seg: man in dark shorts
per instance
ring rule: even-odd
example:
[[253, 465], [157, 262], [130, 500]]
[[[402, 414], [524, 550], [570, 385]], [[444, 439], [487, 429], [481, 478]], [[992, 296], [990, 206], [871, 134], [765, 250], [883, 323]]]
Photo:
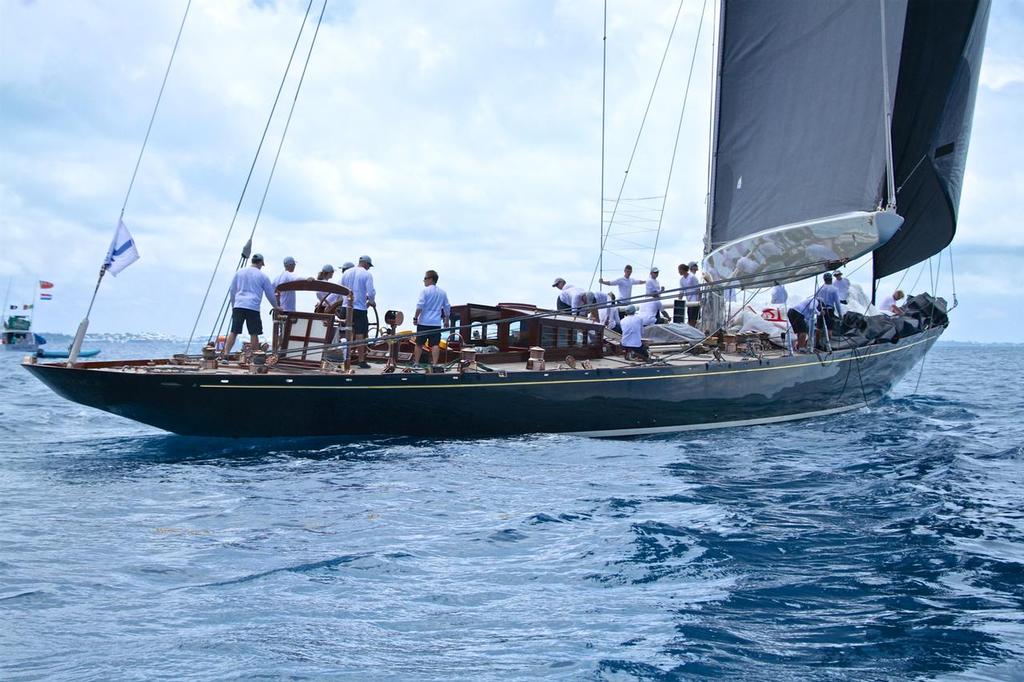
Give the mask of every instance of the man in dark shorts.
[[229, 355], [238, 334], [242, 332], [243, 322], [251, 338], [251, 348], [256, 349], [259, 345], [259, 335], [263, 333], [260, 309], [263, 296], [270, 302], [272, 308], [276, 306], [276, 293], [268, 276], [260, 271], [265, 264], [262, 254], [253, 254], [250, 267], [244, 268], [235, 273], [229, 289], [229, 298], [232, 309], [232, 318], [230, 331], [223, 352], [224, 357]]
[[369, 271], [373, 264], [369, 255], [359, 256], [357, 266], [350, 271], [352, 275], [347, 279], [343, 276], [342, 283], [349, 282], [348, 286], [352, 292], [353, 316], [352, 322], [354, 339], [357, 343], [355, 353], [358, 361], [356, 366], [363, 369], [367, 369], [371, 367], [366, 361], [367, 346], [365, 342], [369, 329], [367, 307], [375, 307], [375, 289], [372, 275]]
[[451, 309], [446, 292], [436, 286], [438, 275], [435, 270], [428, 270], [424, 277], [424, 288], [421, 292], [417, 303], [413, 321], [417, 326], [417, 334], [413, 360], [414, 364], [419, 364], [421, 356], [425, 346], [429, 345], [432, 364], [436, 365], [439, 360], [441, 329], [449, 325]]
[[793, 307], [788, 309], [787, 315], [792, 332], [797, 335], [797, 342], [794, 350], [798, 352], [806, 350], [809, 330], [810, 329], [807, 317], [813, 315], [814, 307], [816, 304], [816, 299], [812, 296]]

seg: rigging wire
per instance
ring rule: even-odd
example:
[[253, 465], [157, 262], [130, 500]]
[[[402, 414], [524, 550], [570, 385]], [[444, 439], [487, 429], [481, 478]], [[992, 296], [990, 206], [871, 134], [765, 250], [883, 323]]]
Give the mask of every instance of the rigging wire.
[[169, 75], [173, 62], [190, 8], [192, 0], [188, 0], [186, 8], [179, 28], [168, 64], [160, 87], [155, 105], [149, 121], [143, 142], [125, 196], [120, 215], [122, 219], [124, 214], [148, 141]]
[[653, 268], [660, 236], [662, 224], [679, 143], [694, 67], [699, 47], [702, 28], [707, 6], [707, 0], [703, 0], [699, 22], [685, 90], [678, 123], [674, 144], [659, 215], [656, 235], [651, 257], [650, 267]]
[[955, 275], [955, 268], [953, 260], [953, 255], [952, 244], [950, 244], [948, 248], [949, 252], [950, 269], [951, 273], [952, 287], [953, 309], [958, 306]]
[[[251, 243], [259, 222], [289, 128], [304, 80], [325, 12], [328, 0], [324, 0], [322, 7], [307, 53], [305, 60], [275, 155], [264, 189], [258, 209], [249, 236], [249, 243]], [[228, 300], [228, 295], [227, 292], [221, 306], [221, 314], [226, 320]], [[215, 338], [222, 327], [223, 321], [218, 321], [208, 340]]]
[[314, 0], [309, 0], [303, 19], [275, 97], [255, 154], [252, 161], [230, 224], [201, 304], [185, 350], [187, 354], [192, 342], [221, 262], [243, 202], [250, 181], [257, 163], [277, 106], [282, 91], [286, 81]]
[[604, 234], [605, 230], [604, 220], [605, 164], [606, 108], [607, 48], [607, 0], [605, 0], [603, 13], [602, 64], [602, 101], [601, 150], [600, 209], [600, 230], [599, 271], [603, 279], [603, 273]]
[[[127, 204], [135, 182], [141, 163], [162, 98], [179, 44], [191, 5], [191, 0], [188, 0], [162, 81], [139, 153], [128, 185], [119, 216], [119, 220], [123, 220]], [[106, 263], [101, 268], [84, 320], [88, 320], [95, 302], [100, 284], [107, 270]]]
[[[680, 0], [670, 33], [663, 53], [651, 91], [624, 174], [607, 228], [602, 230], [601, 251], [603, 253], [615, 216], [615, 211], [622, 196], [639, 144], [652, 104], [677, 26], [679, 17], [685, 0]], [[599, 253], [599, 260], [594, 269], [589, 285], [588, 290], [593, 288], [594, 280], [601, 265]]]

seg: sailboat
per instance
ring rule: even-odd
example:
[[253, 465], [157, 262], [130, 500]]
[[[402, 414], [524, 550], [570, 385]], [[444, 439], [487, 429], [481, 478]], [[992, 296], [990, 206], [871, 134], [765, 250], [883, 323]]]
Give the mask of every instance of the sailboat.
[[34, 352], [42, 345], [46, 343], [46, 339], [32, 331], [33, 314], [35, 306], [35, 302], [27, 304], [9, 304], [9, 299], [12, 281], [9, 277], [5, 292], [0, 325], [0, 344], [4, 349], [14, 351], [29, 351]]
[[411, 348], [410, 336], [400, 333], [401, 311], [385, 312], [383, 333], [372, 341], [370, 370], [352, 365], [347, 356], [358, 344], [344, 319], [352, 320], [350, 290], [327, 282], [292, 282], [279, 288], [349, 296], [347, 315], [275, 311], [273, 344], [220, 359], [213, 339], [199, 354], [147, 360], [52, 363], [26, 359], [25, 368], [67, 399], [179, 434], [238, 437], [395, 434], [438, 437], [491, 436], [544, 432], [623, 436], [772, 423], [857, 410], [880, 399], [927, 354], [949, 324], [943, 300], [916, 296], [907, 317], [885, 321], [883, 332], [871, 331], [878, 318], [854, 318], [833, 329], [824, 324], [811, 354], [794, 353], [760, 334], [736, 336], [718, 304], [726, 287], [747, 289], [812, 277], [870, 253], [876, 280], [938, 254], [954, 237], [990, 0], [839, 0], [721, 1], [717, 9], [716, 74], [710, 168], [701, 329], [697, 339], [654, 344], [652, 359], [624, 357], [613, 335], [581, 310], [555, 311], [518, 303], [455, 305], [443, 366], [426, 371], [402, 365]]

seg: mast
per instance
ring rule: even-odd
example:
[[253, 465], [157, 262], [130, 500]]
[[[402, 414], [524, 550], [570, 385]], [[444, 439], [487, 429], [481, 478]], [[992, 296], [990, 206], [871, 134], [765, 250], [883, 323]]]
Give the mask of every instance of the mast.
[[[708, 190], [706, 197], [706, 229], [704, 241], [704, 254], [705, 258], [713, 249], [712, 228], [714, 217], [715, 187], [717, 170], [718, 132], [718, 112], [720, 103], [721, 83], [721, 64], [724, 45], [723, 37], [724, 27], [723, 15], [725, 11], [724, 0], [719, 0], [715, 5], [713, 20], [715, 24], [712, 31], [713, 41], [712, 78], [714, 94], [711, 101], [709, 129]], [[724, 323], [722, 293], [711, 289], [705, 289], [701, 296], [701, 322], [704, 329], [710, 333], [722, 327]], [[703, 277], [707, 278], [707, 270], [702, 263]]]
[[717, 116], [719, 105], [721, 78], [720, 67], [723, 47], [722, 34], [724, 24], [722, 17], [724, 10], [724, 0], [719, 0], [715, 5], [714, 17], [713, 42], [712, 78], [714, 95], [711, 102], [711, 108], [709, 124], [709, 132], [708, 191], [706, 197], [707, 208], [706, 213], [706, 231], [704, 243], [705, 256], [713, 250], [712, 236], [713, 209], [715, 194], [716, 166], [718, 126]]
[[603, 277], [603, 254], [605, 243], [604, 197], [605, 193], [605, 146], [606, 124], [606, 81], [607, 59], [607, 0], [605, 0], [603, 16], [602, 59], [602, 97], [601, 142], [601, 168], [599, 213], [600, 217], [598, 274], [599, 290], [603, 287], [599, 282]]
[[885, 5], [886, 0], [879, 0], [880, 10], [882, 71], [884, 95], [883, 106], [887, 180], [887, 197], [886, 210], [896, 211], [896, 195], [894, 175], [894, 166], [891, 134], [892, 112], [889, 83]]

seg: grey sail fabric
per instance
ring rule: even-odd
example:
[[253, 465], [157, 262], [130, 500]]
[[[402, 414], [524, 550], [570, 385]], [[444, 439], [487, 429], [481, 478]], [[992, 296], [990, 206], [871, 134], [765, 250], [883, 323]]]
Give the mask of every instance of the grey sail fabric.
[[[886, 166], [881, 9], [879, 2], [870, 0], [725, 0], [722, 5], [721, 46], [712, 171], [712, 200], [706, 253], [734, 241], [774, 227], [856, 211], [875, 211], [883, 198]], [[890, 91], [895, 84], [899, 68], [906, 0], [890, 0], [885, 3], [887, 51]]]
[[904, 224], [891, 240], [874, 252], [874, 275], [876, 279], [899, 271], [934, 255], [951, 242], [956, 229], [958, 208], [990, 5], [989, 0], [909, 0], [893, 117], [892, 134], [897, 192], [897, 211], [904, 219]]

